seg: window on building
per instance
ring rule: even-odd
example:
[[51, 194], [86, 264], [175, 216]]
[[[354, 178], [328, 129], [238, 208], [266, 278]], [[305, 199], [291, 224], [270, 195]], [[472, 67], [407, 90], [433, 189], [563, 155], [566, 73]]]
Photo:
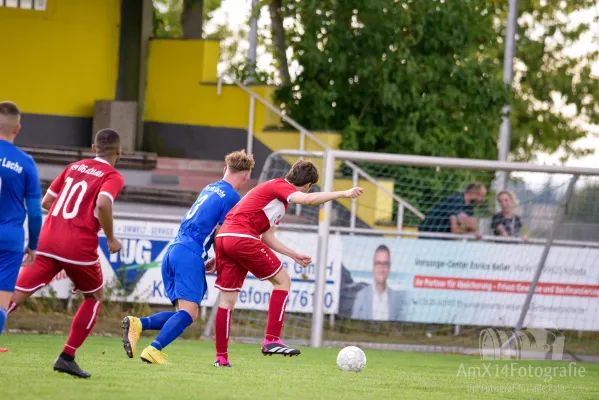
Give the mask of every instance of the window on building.
[[36, 10], [41, 11], [46, 10], [47, 4], [47, 0], [0, 0], [0, 7], [15, 8], [19, 8], [29, 10]]

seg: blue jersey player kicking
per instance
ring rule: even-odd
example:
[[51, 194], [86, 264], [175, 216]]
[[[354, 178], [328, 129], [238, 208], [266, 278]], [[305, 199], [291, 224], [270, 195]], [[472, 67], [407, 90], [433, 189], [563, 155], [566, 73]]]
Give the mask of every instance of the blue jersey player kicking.
[[[31, 265], [35, 259], [36, 251], [40, 230], [42, 225], [41, 190], [37, 169], [34, 160], [28, 155], [13, 144], [20, 129], [20, 111], [14, 103], [6, 101], [0, 103], [0, 335], [2, 334], [8, 312], [8, 308], [21, 265]], [[24, 222], [27, 214], [28, 220], [29, 242], [25, 248]]]
[[238, 151], [227, 155], [225, 159], [226, 165], [223, 179], [205, 187], [190, 210], [184, 216], [176, 238], [167, 251], [162, 261], [162, 276], [166, 294], [176, 308], [177, 312], [161, 312], [149, 317], [140, 318], [128, 316], [122, 321], [123, 333], [123, 347], [128, 357], [133, 359], [141, 332], [147, 330], [161, 330], [154, 341], [142, 351], [140, 357], [143, 362], [154, 364], [167, 364], [166, 355], [162, 350], [180, 336], [189, 325], [197, 318], [200, 304], [206, 292], [206, 272], [213, 273], [216, 267], [215, 259], [208, 260], [207, 254], [214, 241], [215, 235], [229, 211], [241, 198], [237, 192], [247, 180], [254, 165], [254, 158], [243, 151]]

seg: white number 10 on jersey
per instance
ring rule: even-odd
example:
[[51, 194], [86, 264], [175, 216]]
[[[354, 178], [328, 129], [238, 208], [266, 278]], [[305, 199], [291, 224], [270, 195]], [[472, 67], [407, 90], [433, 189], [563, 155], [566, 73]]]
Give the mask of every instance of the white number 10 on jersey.
[[[62, 208], [62, 217], [65, 219], [73, 219], [77, 214], [87, 188], [87, 183], [84, 181], [80, 181], [73, 185], [73, 178], [67, 177], [65, 180], [65, 185], [57, 201], [51, 214], [53, 216], [58, 216]], [[77, 196], [72, 205], [72, 201], [76, 194]]]

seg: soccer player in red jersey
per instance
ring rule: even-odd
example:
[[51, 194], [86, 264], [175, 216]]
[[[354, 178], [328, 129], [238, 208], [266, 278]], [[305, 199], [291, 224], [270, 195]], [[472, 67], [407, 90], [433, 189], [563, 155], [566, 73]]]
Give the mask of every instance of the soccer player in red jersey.
[[76, 351], [83, 343], [95, 325], [101, 306], [103, 279], [98, 253], [98, 233], [101, 227], [107, 238], [109, 252], [114, 253], [120, 250], [122, 244], [114, 237], [112, 207], [114, 202], [124, 186], [124, 179], [114, 167], [118, 161], [121, 153], [120, 138], [117, 132], [111, 129], [105, 129], [97, 132], [92, 150], [98, 156], [94, 159], [86, 159], [70, 164], [52, 183], [42, 201], [42, 207], [49, 212], [43, 225], [38, 246], [37, 256], [32, 266], [23, 267], [19, 275], [9, 310], [11, 312], [35, 292], [46, 285], [63, 269], [77, 290], [83, 294], [84, 299], [73, 320], [68, 339], [60, 355], [55, 362], [54, 370], [83, 378], [89, 378], [90, 374], [80, 369], [74, 360]]
[[312, 261], [310, 256], [300, 254], [289, 248], [279, 241], [274, 234], [290, 203], [305, 205], [317, 205], [340, 198], [356, 198], [364, 192], [359, 186], [345, 191], [307, 193], [311, 186], [318, 182], [319, 176], [318, 170], [312, 162], [300, 160], [294, 164], [284, 179], [275, 179], [264, 183], [254, 188], [228, 213], [224, 223], [218, 233], [215, 241], [217, 278], [215, 286], [222, 291], [215, 323], [216, 367], [231, 367], [228, 358], [228, 344], [231, 318], [238, 293], [241, 289], [248, 271], [261, 280], [269, 280], [274, 286], [270, 299], [266, 332], [262, 347], [262, 354], [300, 355], [300, 351], [287, 346], [280, 339], [284, 318], [285, 309], [291, 284], [291, 278], [273, 251], [286, 255], [305, 268]]

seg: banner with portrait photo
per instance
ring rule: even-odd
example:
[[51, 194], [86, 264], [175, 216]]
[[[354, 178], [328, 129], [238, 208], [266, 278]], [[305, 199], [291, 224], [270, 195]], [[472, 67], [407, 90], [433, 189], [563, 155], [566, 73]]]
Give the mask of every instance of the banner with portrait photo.
[[[352, 302], [351, 306], [346, 303], [340, 307], [351, 310], [351, 317], [356, 319], [391, 320], [420, 323], [439, 323], [490, 326], [514, 326], [518, 318], [543, 249], [541, 245], [418, 239], [382, 238], [359, 236], [344, 236], [343, 241], [343, 265], [355, 285], [363, 286], [352, 296], [346, 296], [343, 286], [341, 302]], [[555, 246], [551, 250], [525, 322], [526, 326], [544, 328], [548, 321], [557, 329], [599, 330], [599, 249], [559, 247]], [[387, 256], [388, 268], [384, 269]]]

